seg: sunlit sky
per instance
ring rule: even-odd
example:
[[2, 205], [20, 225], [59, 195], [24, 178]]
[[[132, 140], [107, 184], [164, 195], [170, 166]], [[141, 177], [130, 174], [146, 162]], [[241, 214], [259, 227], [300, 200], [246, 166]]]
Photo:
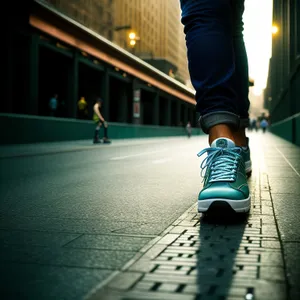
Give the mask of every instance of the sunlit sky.
[[254, 94], [259, 95], [266, 86], [266, 84], [268, 73], [269, 60], [271, 56], [272, 31], [272, 0], [245, 0], [245, 10], [243, 18], [244, 20], [244, 37], [248, 56], [249, 66], [249, 76], [255, 80]]

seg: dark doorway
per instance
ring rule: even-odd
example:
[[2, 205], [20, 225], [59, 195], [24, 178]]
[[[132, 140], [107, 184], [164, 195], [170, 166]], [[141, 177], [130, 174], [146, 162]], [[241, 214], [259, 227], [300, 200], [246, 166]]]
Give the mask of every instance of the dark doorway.
[[141, 90], [141, 118], [142, 124], [147, 125], [153, 125], [153, 121], [154, 117], [153, 114], [155, 113], [154, 111], [154, 107], [153, 103], [155, 95], [156, 94], [149, 91], [143, 90]]
[[[79, 75], [78, 92], [78, 96], [76, 100], [77, 102], [82, 97], [84, 97], [87, 104], [87, 108], [88, 112], [85, 118], [91, 120], [93, 115], [93, 107], [97, 97], [100, 97], [101, 91], [101, 86], [102, 72], [83, 63], [79, 63]], [[104, 101], [104, 106], [107, 99], [103, 99]], [[78, 116], [78, 110], [77, 112], [77, 118]]]
[[178, 108], [177, 109], [178, 104], [177, 106], [177, 102], [176, 100], [172, 100], [171, 103], [171, 126], [177, 126], [179, 121], [177, 118], [178, 116], [177, 112]]
[[9, 84], [11, 84], [9, 93], [11, 98], [10, 101], [12, 101], [11, 110], [14, 113], [18, 114], [22, 114], [26, 113], [26, 98], [29, 97], [29, 67], [30, 69], [29, 60], [29, 43], [30, 41], [28, 37], [21, 34], [14, 33], [11, 38], [12, 38], [11, 50], [10, 56], [11, 58], [9, 66], [11, 74], [10, 80]]
[[109, 119], [111, 122], [126, 123], [132, 123], [132, 89], [130, 84], [126, 82], [114, 77], [110, 77], [110, 90], [109, 95], [110, 93], [109, 114]]
[[159, 125], [164, 126], [169, 126], [168, 113], [168, 99], [167, 99], [164, 97], [160, 96], [159, 107], [160, 114], [159, 115]]
[[49, 114], [49, 101], [56, 93], [58, 96], [58, 107], [55, 116], [60, 117], [68, 117], [67, 105], [69, 94], [69, 83], [68, 76], [71, 64], [71, 58], [47, 48], [48, 47], [42, 46], [40, 47], [39, 64], [39, 92], [38, 97], [39, 101], [38, 108], [39, 115], [48, 116]]

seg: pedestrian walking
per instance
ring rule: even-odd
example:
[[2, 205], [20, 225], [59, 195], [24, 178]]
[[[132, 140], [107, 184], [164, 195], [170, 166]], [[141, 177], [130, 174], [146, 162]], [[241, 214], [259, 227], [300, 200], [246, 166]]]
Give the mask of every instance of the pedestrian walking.
[[50, 116], [56, 116], [56, 113], [58, 105], [58, 95], [56, 94], [54, 94], [53, 97], [50, 98], [48, 106], [49, 106], [49, 112]]
[[200, 114], [200, 122], [202, 130], [208, 134], [209, 147], [199, 152], [198, 156], [207, 155], [201, 164], [204, 177], [204, 185], [198, 196], [198, 212], [206, 212], [211, 209], [222, 211], [224, 206], [230, 207], [236, 212], [247, 212], [250, 208], [250, 196], [246, 173], [251, 174], [251, 168], [250, 151], [245, 131], [249, 121], [249, 103], [248, 96], [249, 82], [247, 57], [243, 37], [243, 26], [242, 17], [244, 10], [244, 0], [181, 0], [182, 20], [186, 36], [187, 54], [191, 79], [193, 85], [196, 91], [196, 109]]
[[264, 118], [260, 123], [260, 128], [262, 129], [263, 133], [265, 133], [269, 124], [268, 125], [268, 121]]
[[190, 138], [192, 133], [192, 127], [190, 121], [189, 121], [186, 126], [186, 131], [188, 138]]

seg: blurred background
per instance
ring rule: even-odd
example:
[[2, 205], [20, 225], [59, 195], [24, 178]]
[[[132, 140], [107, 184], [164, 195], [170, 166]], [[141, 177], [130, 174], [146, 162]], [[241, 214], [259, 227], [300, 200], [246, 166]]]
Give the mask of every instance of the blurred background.
[[[198, 127], [198, 117], [195, 111], [194, 91], [190, 81], [187, 64], [185, 38], [181, 21], [179, 0], [162, 1], [158, 0], [45, 0], [29, 1], [19, 1], [23, 17], [17, 15], [12, 3], [10, 3], [12, 16], [10, 20], [6, 46], [7, 51], [5, 97], [1, 110], [0, 120], [2, 124], [9, 124], [10, 132], [1, 138], [2, 143], [15, 143], [78, 139], [87, 138], [93, 111], [92, 107], [96, 97], [104, 99], [103, 112], [107, 121], [117, 124], [112, 133], [114, 138], [123, 137], [140, 137], [131, 132], [133, 127], [125, 124], [152, 126], [161, 126], [160, 130], [148, 130], [150, 136], [183, 134], [177, 127], [184, 127], [189, 121], [194, 129]], [[245, 0], [244, 33], [249, 62], [249, 96], [251, 103], [250, 114], [252, 121], [267, 118], [274, 132], [281, 135], [294, 142], [299, 143], [299, 89], [299, 55], [300, 51], [299, 22], [298, 14], [300, 9], [299, 1]], [[78, 100], [86, 101], [86, 109], [83, 115], [78, 110]], [[58, 103], [54, 114], [49, 109], [49, 101], [54, 98]], [[44, 134], [32, 133], [33, 124], [44, 130]], [[63, 124], [47, 117], [65, 119]], [[21, 138], [17, 133], [21, 125], [24, 131]], [[283, 121], [285, 126], [275, 126]], [[45, 117], [32, 119], [30, 116]], [[80, 118], [80, 123], [73, 123]], [[65, 131], [58, 134], [59, 129]], [[139, 133], [142, 137], [146, 133]]]

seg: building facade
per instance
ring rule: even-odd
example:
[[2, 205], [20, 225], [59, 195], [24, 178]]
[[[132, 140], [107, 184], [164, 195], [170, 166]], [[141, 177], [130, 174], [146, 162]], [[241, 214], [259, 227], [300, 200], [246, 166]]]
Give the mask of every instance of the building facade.
[[[181, 9], [178, 0], [170, 0], [166, 1], [160, 0], [84, 0], [74, 1], [64, 0], [43, 0], [66, 15], [103, 36], [121, 47], [146, 60], [153, 59], [165, 60], [175, 67], [168, 68], [175, 74], [175, 78], [185, 84], [189, 81], [189, 76], [187, 64], [185, 38], [182, 25], [180, 19]], [[135, 32], [138, 38], [134, 47], [130, 47], [129, 32], [131, 31]]]
[[278, 28], [278, 32], [273, 35], [272, 48], [272, 56], [270, 63], [268, 84], [265, 93], [265, 107], [269, 109], [274, 132], [286, 137], [291, 141], [300, 144], [300, 72], [299, 68], [300, 64], [300, 0], [274, 0], [273, 5], [273, 24]]

